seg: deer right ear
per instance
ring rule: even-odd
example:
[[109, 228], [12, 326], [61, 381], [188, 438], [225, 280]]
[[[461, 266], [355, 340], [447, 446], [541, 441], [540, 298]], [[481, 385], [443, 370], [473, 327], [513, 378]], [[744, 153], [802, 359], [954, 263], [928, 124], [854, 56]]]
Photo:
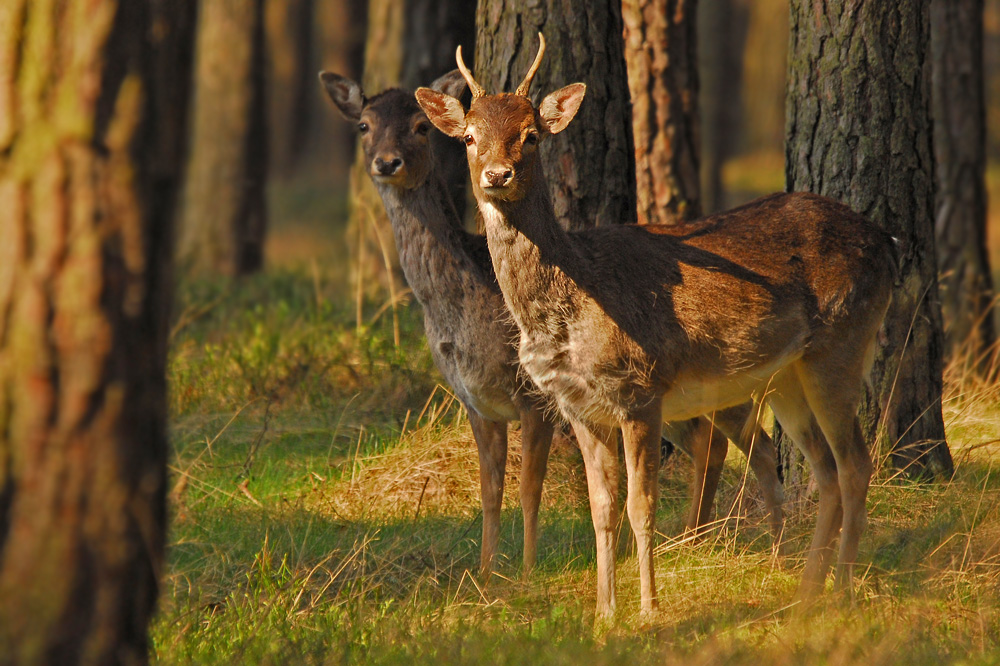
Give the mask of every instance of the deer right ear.
[[350, 121], [359, 121], [365, 101], [365, 97], [361, 88], [355, 81], [331, 72], [323, 72], [318, 75], [320, 79], [330, 97], [344, 117]]
[[441, 76], [428, 86], [431, 89], [448, 95], [457, 99], [461, 98], [467, 86], [467, 82], [459, 69], [455, 69], [450, 72]]
[[552, 135], [562, 131], [576, 115], [582, 103], [586, 89], [586, 85], [582, 83], [574, 83], [553, 92], [543, 99], [538, 110], [539, 114], [547, 129]]
[[460, 101], [454, 97], [425, 87], [417, 88], [415, 95], [421, 108], [435, 127], [448, 136], [459, 138], [464, 135], [466, 125], [465, 120], [465, 111]]

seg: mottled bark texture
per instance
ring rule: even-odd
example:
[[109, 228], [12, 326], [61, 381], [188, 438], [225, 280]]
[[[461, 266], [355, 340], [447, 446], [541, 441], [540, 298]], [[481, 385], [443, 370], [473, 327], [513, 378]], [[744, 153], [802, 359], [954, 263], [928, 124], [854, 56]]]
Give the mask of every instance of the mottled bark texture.
[[[456, 68], [455, 49], [460, 43], [465, 53], [472, 53], [474, 40], [474, 5], [466, 0], [369, 0], [367, 37], [362, 82], [363, 89], [369, 97], [393, 86], [412, 90], [431, 83], [440, 76]], [[404, 281], [393, 242], [391, 228], [380, 198], [371, 181], [363, 152], [358, 146], [350, 180], [350, 204], [349, 237], [356, 248], [354, 278], [359, 292], [372, 297], [385, 277], [386, 264], [391, 265], [391, 275], [397, 286]], [[460, 142], [438, 135], [432, 139], [436, 158], [446, 165], [442, 173], [460, 216], [465, 212], [468, 174], [463, 147]]]
[[993, 287], [986, 247], [986, 217], [987, 199], [985, 186], [986, 140], [983, 70], [983, 0], [931, 0], [931, 43], [932, 47], [934, 140], [937, 186], [935, 232], [947, 356], [986, 376], [996, 371], [994, 343], [996, 339], [992, 309]]
[[190, 163], [184, 192], [182, 223], [178, 257], [183, 269], [201, 273], [216, 273], [235, 276], [250, 273], [261, 269], [267, 223], [266, 186], [268, 160], [264, 52], [263, 0], [204, 0], [200, 5], [197, 34], [194, 96]]
[[635, 148], [638, 223], [643, 224], [668, 224], [696, 218], [700, 213], [698, 91], [698, 77], [696, 52], [696, 0], [622, 0], [625, 51], [632, 108], [632, 125]]
[[194, 23], [194, 0], [92, 0], [86, 3], [7, 0], [0, 5], [0, 201], [0, 369], [0, 662], [19, 664], [141, 664], [147, 661], [147, 624], [153, 611], [162, 567], [166, 524], [165, 483], [167, 454], [165, 372], [174, 199], [181, 163]]
[[698, 11], [697, 28], [699, 79], [699, 102], [701, 109], [701, 207], [703, 213], [710, 214], [725, 209], [726, 203], [722, 180], [723, 163], [736, 152], [739, 142], [743, 103], [743, 61], [744, 47], [747, 37], [748, 13], [743, 0], [715, 0], [701, 4]]
[[480, 0], [476, 20], [476, 80], [489, 92], [513, 92], [526, 73], [538, 49], [537, 32], [544, 32], [547, 46], [545, 57], [532, 85], [530, 97], [537, 103], [551, 91], [577, 81], [587, 84], [586, 97], [579, 112], [567, 130], [541, 143], [541, 162], [545, 165], [551, 196], [559, 222], [569, 229], [636, 221], [635, 164], [628, 83], [623, 50], [621, 10], [619, 0], [582, 0], [570, 3], [560, 0], [533, 0], [525, 3], [512, 0]]
[[942, 357], [941, 313], [937, 287], [933, 221], [934, 185], [930, 111], [930, 0], [899, 0], [893, 3], [871, 2], [792, 0], [786, 127], [786, 178], [789, 191], [814, 191], [843, 201], [900, 240], [898, 284], [879, 339], [871, 378], [872, 389], [861, 409], [862, 427], [869, 441], [879, 441], [892, 455], [894, 464], [910, 473], [950, 473], [954, 467], [945, 439], [941, 407]]

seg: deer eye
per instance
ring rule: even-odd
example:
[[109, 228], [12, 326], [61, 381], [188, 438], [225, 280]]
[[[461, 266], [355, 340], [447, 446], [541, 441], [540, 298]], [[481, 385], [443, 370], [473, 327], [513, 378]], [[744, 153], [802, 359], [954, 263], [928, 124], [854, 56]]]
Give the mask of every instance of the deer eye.
[[415, 126], [414, 131], [415, 133], [423, 136], [427, 135], [430, 129], [430, 124], [422, 122]]
[[537, 132], [529, 132], [525, 139], [525, 143], [529, 145], [536, 145], [539, 138]]
[[464, 136], [464, 141], [467, 146], [471, 146], [475, 141], [474, 137], [470, 134], [468, 134]]
[[368, 132], [370, 128], [368, 124], [365, 122], [360, 122], [358, 125], [358, 129], [359, 133], [364, 134]]

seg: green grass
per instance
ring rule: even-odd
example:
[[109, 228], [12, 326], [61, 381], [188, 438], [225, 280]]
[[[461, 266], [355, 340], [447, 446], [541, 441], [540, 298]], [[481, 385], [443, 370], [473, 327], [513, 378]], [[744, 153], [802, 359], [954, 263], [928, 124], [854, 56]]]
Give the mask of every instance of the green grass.
[[521, 522], [517, 506], [518, 432], [512, 433], [498, 572], [486, 585], [475, 577], [481, 526], [475, 446], [464, 415], [439, 380], [423, 341], [419, 307], [400, 308], [401, 345], [394, 345], [391, 316], [369, 303], [360, 329], [336, 279], [319, 270], [279, 269], [238, 284], [205, 282], [181, 285], [170, 362], [173, 457], [168, 564], [152, 634], [154, 662], [163, 664], [520, 663], [570, 664], [751, 663], [995, 663], [999, 658], [1000, 469], [993, 466], [1000, 436], [1000, 410], [995, 387], [953, 386], [945, 412], [959, 471], [950, 483], [919, 484], [894, 478], [882, 467], [870, 494], [870, 524], [863, 543], [855, 607], [830, 594], [805, 613], [789, 610], [816, 511], [811, 499], [789, 507], [788, 556], [774, 562], [762, 507], [737, 453], [728, 461], [719, 502], [719, 515], [731, 514], [714, 535], [695, 545], [677, 542], [687, 507], [688, 462], [678, 456], [662, 468], [658, 525], [662, 535], [656, 561], [661, 610], [651, 621], [638, 617], [638, 580], [627, 526], [623, 526], [619, 562], [619, 617], [594, 628], [594, 547], [582, 464], [577, 450], [565, 443], [554, 448], [542, 506], [539, 565], [527, 583], [520, 578]]

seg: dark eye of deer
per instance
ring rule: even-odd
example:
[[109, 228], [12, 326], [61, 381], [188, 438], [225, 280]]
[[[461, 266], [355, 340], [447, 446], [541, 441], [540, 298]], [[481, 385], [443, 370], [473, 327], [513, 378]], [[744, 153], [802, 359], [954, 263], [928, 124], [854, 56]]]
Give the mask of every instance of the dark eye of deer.
[[416, 134], [423, 135], [427, 135], [430, 128], [429, 124], [425, 123], [421, 123], [416, 126], [414, 130]]
[[475, 141], [472, 135], [468, 134], [464, 136], [464, 141], [467, 146], [472, 145]]
[[368, 124], [364, 122], [360, 122], [358, 126], [358, 131], [362, 134], [366, 133], [370, 129]]
[[536, 145], [538, 141], [538, 134], [533, 132], [528, 133], [525, 139], [525, 143], [529, 145]]

